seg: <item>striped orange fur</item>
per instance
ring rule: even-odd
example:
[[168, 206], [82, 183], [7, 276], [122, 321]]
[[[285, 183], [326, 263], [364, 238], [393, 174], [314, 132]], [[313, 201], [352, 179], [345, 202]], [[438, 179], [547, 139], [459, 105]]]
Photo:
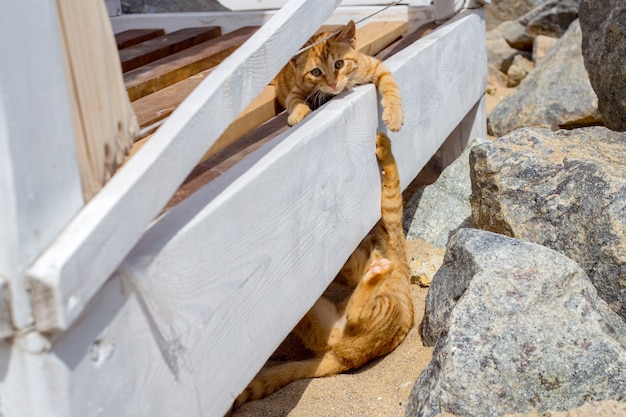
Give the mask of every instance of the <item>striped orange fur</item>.
[[413, 325], [414, 316], [404, 233], [402, 227], [402, 199], [398, 171], [391, 149], [390, 141], [384, 134], [378, 133], [376, 152], [382, 174], [381, 219], [351, 255], [335, 280], [351, 287], [351, 293], [345, 300], [337, 305], [322, 296], [292, 331], [315, 356], [310, 359], [290, 362], [262, 369], [235, 402], [236, 407], [247, 401], [263, 398], [289, 383], [299, 379], [328, 376], [360, 367], [373, 359], [390, 353], [402, 342]]
[[[292, 126], [299, 122], [310, 113], [333, 96], [361, 84], [374, 83], [380, 95], [383, 109], [382, 119], [390, 131], [396, 132], [400, 130], [404, 122], [401, 97], [398, 87], [391, 73], [380, 60], [354, 50], [356, 43], [356, 29], [355, 22], [351, 21], [336, 34], [294, 57], [281, 71], [274, 80], [278, 101], [289, 112], [288, 123]], [[326, 32], [311, 37], [305, 46], [311, 45], [333, 34]]]

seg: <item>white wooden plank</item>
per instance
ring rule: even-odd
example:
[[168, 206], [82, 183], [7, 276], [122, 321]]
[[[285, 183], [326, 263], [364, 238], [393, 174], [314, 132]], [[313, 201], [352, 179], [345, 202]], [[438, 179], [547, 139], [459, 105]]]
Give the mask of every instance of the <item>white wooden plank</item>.
[[[245, 26], [256, 26], [263, 25], [275, 14], [277, 10], [261, 10], [257, 11], [221, 12], [160, 13], [156, 14], [131, 14], [110, 18], [115, 34], [130, 29], [159, 27], [169, 32], [189, 27], [196, 27], [217, 25], [221, 27], [224, 34]], [[420, 25], [435, 19], [434, 6], [409, 7], [405, 5], [399, 5], [390, 8], [368, 19], [364, 24], [379, 21], [408, 21], [410, 29], [414, 30]], [[331, 25], [344, 24], [351, 19], [357, 21], [380, 10], [380, 6], [350, 6], [338, 8], [323, 24]]]
[[[104, 416], [222, 417], [235, 397], [276, 346], [318, 296], [352, 250], [379, 215], [379, 179], [374, 154], [373, 138], [376, 130], [384, 127], [370, 116], [376, 112], [377, 97], [370, 84], [334, 100], [263, 147], [155, 222], [120, 268], [95, 297], [89, 307], [67, 332], [58, 335], [45, 361], [55, 366], [54, 378], [65, 382], [57, 399], [74, 416], [97, 415]], [[408, 116], [403, 131], [392, 135], [393, 147], [403, 178], [416, 174], [459, 122], [475, 109], [484, 89], [482, 49], [475, 56], [449, 54], [444, 43], [451, 42], [458, 47], [482, 43], [484, 21], [474, 14], [467, 14], [407, 49], [405, 60], [391, 63], [400, 82]], [[442, 94], [441, 98], [418, 98], [419, 94]], [[435, 81], [444, 70], [451, 71], [445, 80]], [[451, 92], [442, 90], [442, 83], [449, 83]], [[464, 67], [471, 79], [456, 67]]]
[[[56, 342], [52, 354], [62, 356], [72, 370], [70, 386], [77, 387], [68, 398], [77, 416], [94, 415], [98, 409], [102, 416], [222, 417], [236, 397], [282, 339], [319, 296], [365, 233], [374, 225], [380, 213], [380, 179], [374, 151], [376, 95], [371, 85], [332, 102], [303, 124], [286, 132], [170, 211], [151, 228], [79, 322]], [[91, 347], [95, 339], [99, 349], [115, 349], [94, 367]], [[153, 399], [168, 398], [158, 403]]]
[[[81, 186], [76, 157], [74, 137], [55, 2], [40, 0], [5, 3], [0, 18], [0, 130], [0, 276], [9, 282], [13, 323], [0, 323], [0, 336], [5, 336], [11, 325], [19, 329], [31, 326], [30, 302], [26, 289], [25, 269], [51, 242], [83, 205]], [[7, 297], [0, 295], [0, 310], [7, 310]]]
[[394, 75], [401, 91], [405, 116], [405, 125], [401, 131], [390, 136], [398, 148], [397, 158], [403, 187], [407, 186], [455, 128], [483, 95], [486, 87], [486, 63], [485, 26], [482, 10], [464, 11], [429, 35], [417, 41], [410, 47], [391, 57], [386, 63]]
[[[253, 2], [249, 0], [218, 0], [223, 6], [233, 11], [254, 10], [258, 10], [277, 9], [283, 6], [286, 2], [286, 0], [257, 0]], [[385, 7], [385, 4], [393, 3], [393, 1], [375, 0], [343, 0], [339, 6], [368, 6], [366, 5], [376, 6], [379, 8]], [[431, 0], [407, 0], [402, 3], [414, 6], [423, 6], [431, 4]], [[435, 0], [436, 3], [442, 0]]]
[[300, 0], [290, 0], [288, 4], [242, 46], [213, 71], [176, 110], [151, 139], [106, 185], [81, 211], [54, 243], [37, 261], [29, 271], [33, 309], [37, 330], [44, 332], [66, 329], [77, 317], [105, 281], [137, 242], [145, 228], [157, 214], [194, 166], [200, 156], [206, 151], [228, 126], [231, 121], [251, 102], [306, 40], [332, 12], [338, 0], [321, 4]]

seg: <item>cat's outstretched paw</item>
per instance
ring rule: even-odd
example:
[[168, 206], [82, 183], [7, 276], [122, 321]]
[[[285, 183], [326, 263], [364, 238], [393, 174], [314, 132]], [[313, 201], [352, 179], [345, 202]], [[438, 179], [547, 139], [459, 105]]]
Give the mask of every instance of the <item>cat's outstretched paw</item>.
[[293, 126], [303, 120], [307, 115], [311, 113], [311, 109], [304, 104], [300, 104], [288, 115], [288, 125]]
[[376, 259], [371, 262], [369, 270], [366, 273], [363, 279], [366, 284], [374, 285], [378, 283], [387, 273], [391, 271], [393, 267], [393, 263], [388, 259], [384, 258], [379, 258], [381, 259]]
[[402, 127], [404, 123], [404, 117], [403, 112], [401, 108], [388, 108], [383, 109], [382, 119], [385, 124], [390, 131], [394, 132], [398, 132]]

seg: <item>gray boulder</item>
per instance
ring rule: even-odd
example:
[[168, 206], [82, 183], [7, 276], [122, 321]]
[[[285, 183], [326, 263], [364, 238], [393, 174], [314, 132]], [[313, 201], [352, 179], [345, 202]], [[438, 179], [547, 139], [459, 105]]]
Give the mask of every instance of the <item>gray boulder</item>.
[[578, 18], [578, 12], [579, 0], [546, 0], [518, 19], [520, 23], [526, 26], [527, 33], [532, 36], [543, 35], [549, 36], [557, 38], [561, 36], [565, 33], [572, 22]]
[[518, 50], [528, 51], [532, 51], [534, 38], [528, 34], [525, 25], [521, 24], [519, 20], [505, 21], [497, 27], [497, 30], [501, 32], [504, 38], [510, 46]]
[[582, 52], [592, 86], [597, 94], [599, 103], [599, 109], [605, 125], [613, 130], [626, 131], [626, 71], [626, 2], [622, 0], [582, 0], [580, 6], [581, 13], [580, 20], [582, 31]]
[[472, 226], [547, 246], [573, 259], [584, 268], [600, 295], [622, 318], [626, 319], [626, 133], [617, 133], [603, 127], [591, 127], [580, 129], [553, 132], [545, 129], [526, 128], [518, 130], [493, 142], [475, 147], [470, 155]]
[[464, 151], [454, 162], [444, 169], [435, 183], [423, 188], [414, 194], [406, 205], [405, 209], [404, 228], [407, 232], [407, 239], [418, 239], [429, 243], [439, 248], [445, 248], [450, 235], [458, 228], [469, 226], [471, 219], [471, 207], [469, 201], [471, 190], [471, 185], [469, 173], [469, 152], [475, 146], [489, 141], [481, 138], [474, 138]]
[[581, 49], [581, 33], [580, 26], [576, 20], [542, 61], [520, 84], [516, 91], [502, 100], [492, 111], [488, 120], [489, 131], [495, 136], [499, 137], [518, 128], [527, 126], [546, 127], [555, 130], [559, 128], [570, 128], [601, 124], [601, 116], [598, 110], [598, 104], [596, 95], [590, 84], [584, 65]]
[[430, 417], [442, 413], [451, 413], [457, 416], [501, 416], [507, 413], [530, 413], [574, 408], [586, 402], [608, 399], [625, 400], [626, 394], [626, 324], [596, 295], [596, 291], [582, 269], [573, 261], [547, 248], [497, 234], [471, 229], [462, 229], [453, 236], [448, 245], [443, 265], [435, 276], [427, 297], [426, 317], [430, 318], [438, 308], [450, 312], [438, 315], [437, 324], [430, 320], [424, 331], [437, 340], [432, 360], [417, 380], [407, 403], [406, 416]]

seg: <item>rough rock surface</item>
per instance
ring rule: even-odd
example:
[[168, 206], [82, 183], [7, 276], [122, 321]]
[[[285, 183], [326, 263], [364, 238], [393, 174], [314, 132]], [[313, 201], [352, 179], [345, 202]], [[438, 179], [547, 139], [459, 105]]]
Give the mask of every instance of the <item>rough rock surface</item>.
[[606, 126], [616, 131], [626, 131], [626, 66], [626, 2], [622, 0], [581, 0], [581, 13], [580, 23], [582, 30], [582, 52], [591, 83], [598, 97], [599, 103], [599, 108]]
[[405, 210], [404, 227], [407, 232], [407, 239], [417, 239], [425, 241], [439, 248], [445, 248], [450, 235], [458, 228], [469, 226], [471, 219], [471, 210], [469, 199], [471, 192], [471, 185], [469, 173], [469, 153], [473, 147], [489, 141], [481, 138], [475, 138], [455, 161], [443, 171], [436, 182], [416, 192], [406, 205]]
[[584, 65], [581, 49], [581, 33], [580, 26], [576, 20], [567, 32], [550, 51], [539, 66], [526, 77], [514, 93], [504, 98], [490, 114], [488, 122], [489, 131], [495, 136], [499, 137], [518, 128], [527, 126], [546, 127], [555, 130], [559, 128], [570, 128], [601, 124], [601, 116], [597, 107], [597, 97], [589, 81]]
[[[572, 260], [545, 247], [493, 233], [472, 229], [461, 229], [450, 240], [442, 267], [435, 276], [427, 297], [426, 316], [430, 323], [423, 330], [439, 335], [431, 363], [418, 379], [408, 400], [406, 416], [432, 416], [445, 412], [461, 416], [494, 416], [509, 413], [527, 413], [571, 409], [586, 402], [610, 399], [623, 401], [626, 397], [626, 324], [596, 295], [596, 291], [582, 269]], [[434, 326], [431, 318], [434, 310], [440, 308], [448, 310], [449, 305], [455, 306], [438, 326]]]
[[510, 46], [518, 50], [532, 51], [532, 47], [534, 38], [527, 33], [526, 27], [517, 20], [503, 22], [496, 29], [501, 32], [504, 38]]
[[535, 0], [492, 0], [490, 4], [486, 5], [485, 9], [486, 17], [487, 30], [491, 30], [503, 22], [514, 20], [528, 12], [535, 7]]
[[540, 36], [535, 37], [533, 44], [532, 57], [532, 61], [537, 65], [541, 62], [551, 49], [556, 43], [558, 39], [542, 35], [538, 35]]
[[571, 24], [578, 16], [578, 10], [579, 0], [546, 0], [518, 19], [525, 27], [528, 34], [533, 36], [542, 35], [551, 36], [557, 38], [563, 35]]
[[622, 317], [626, 318], [626, 133], [615, 132], [603, 127], [591, 127], [566, 131], [551, 132], [545, 129], [526, 128], [518, 130], [493, 142], [475, 147], [470, 155], [472, 187], [472, 226], [547, 246], [573, 259], [583, 267], [598, 290], [599, 295]]
[[123, 13], [154, 13], [177, 12], [189, 12], [227, 10], [216, 0], [125, 0], [121, 2]]
[[507, 73], [508, 77], [507, 86], [510, 87], [514, 87], [518, 86], [521, 82], [534, 68], [533, 62], [525, 58], [521, 55], [516, 55], [513, 62], [509, 68]]
[[487, 51], [487, 55], [488, 63], [504, 73], [506, 73], [513, 60], [516, 55], [521, 53], [517, 50], [509, 45], [509, 44], [505, 39], [503, 33], [497, 28], [486, 33]]

